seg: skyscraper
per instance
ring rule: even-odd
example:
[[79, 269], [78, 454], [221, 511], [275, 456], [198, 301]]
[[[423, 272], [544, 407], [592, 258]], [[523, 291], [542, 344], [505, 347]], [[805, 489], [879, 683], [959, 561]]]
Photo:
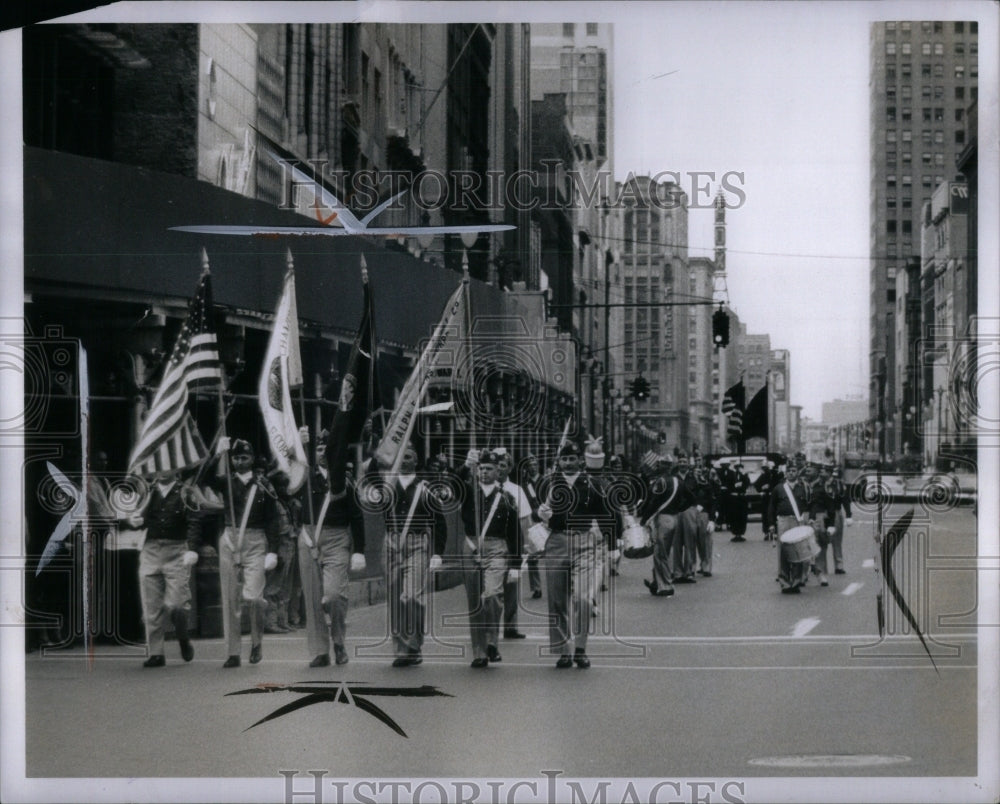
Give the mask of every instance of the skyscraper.
[[955, 176], [957, 155], [963, 150], [966, 139], [964, 113], [977, 94], [978, 64], [978, 24], [973, 21], [887, 21], [872, 23], [870, 31], [870, 360], [869, 417], [877, 416], [880, 391], [880, 370], [885, 372], [884, 400], [894, 399], [893, 387], [895, 279], [897, 271], [903, 271], [908, 259], [920, 257], [920, 210], [937, 185]]

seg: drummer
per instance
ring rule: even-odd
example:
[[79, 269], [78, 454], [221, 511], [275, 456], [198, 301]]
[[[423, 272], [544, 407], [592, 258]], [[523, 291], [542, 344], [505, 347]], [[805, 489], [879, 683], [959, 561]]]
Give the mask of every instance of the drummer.
[[[812, 494], [809, 486], [800, 478], [798, 468], [793, 462], [786, 466], [784, 482], [777, 482], [772, 490], [769, 502], [769, 520], [776, 523], [779, 542], [784, 533], [800, 525], [814, 526], [818, 511], [817, 502]], [[782, 593], [797, 594], [808, 579], [811, 563], [811, 556], [800, 559], [782, 544], [779, 553], [779, 567], [777, 580], [781, 585]]]
[[690, 488], [677, 476], [671, 472], [671, 459], [667, 454], [659, 458], [656, 465], [657, 473], [650, 478], [647, 494], [640, 510], [640, 520], [652, 529], [653, 543], [653, 580], [644, 579], [644, 583], [652, 595], [665, 597], [674, 595], [673, 577], [674, 551], [681, 552], [679, 515], [695, 505]]

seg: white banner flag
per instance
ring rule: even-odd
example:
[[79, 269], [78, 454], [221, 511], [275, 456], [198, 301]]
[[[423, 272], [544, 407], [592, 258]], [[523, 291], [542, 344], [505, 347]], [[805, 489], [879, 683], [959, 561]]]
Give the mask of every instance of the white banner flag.
[[280, 469], [289, 476], [289, 493], [293, 493], [301, 487], [306, 478], [308, 463], [292, 410], [290, 388], [302, 385], [302, 379], [294, 274], [289, 268], [279, 303], [262, 370], [258, 389], [259, 403], [271, 449]]
[[465, 351], [467, 311], [465, 289], [461, 284], [449, 299], [442, 316], [405, 385], [386, 427], [385, 433], [374, 453], [375, 460], [383, 467], [394, 467], [410, 437], [426, 387], [435, 369], [446, 366], [456, 369], [458, 363], [467, 358]]

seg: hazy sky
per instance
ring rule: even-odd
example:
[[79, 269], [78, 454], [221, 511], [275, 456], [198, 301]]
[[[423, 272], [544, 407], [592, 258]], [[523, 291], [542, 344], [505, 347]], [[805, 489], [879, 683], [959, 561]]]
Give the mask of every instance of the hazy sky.
[[[727, 210], [727, 267], [730, 302], [750, 332], [770, 334], [772, 347], [791, 350], [791, 402], [803, 406], [803, 414], [819, 420], [822, 401], [866, 392], [868, 364], [868, 9], [844, 4], [705, 5], [627, 15], [615, 27], [615, 171], [620, 179], [631, 172], [678, 171], [690, 197], [695, 193], [686, 171], [741, 172], [745, 200], [741, 207]], [[711, 256], [714, 239], [712, 209], [691, 209], [689, 243], [693, 256]]]

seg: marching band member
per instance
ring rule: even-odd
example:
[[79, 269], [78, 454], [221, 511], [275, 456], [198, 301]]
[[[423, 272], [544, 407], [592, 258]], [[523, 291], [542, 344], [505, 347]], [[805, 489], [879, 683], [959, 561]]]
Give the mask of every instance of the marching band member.
[[225, 466], [220, 459], [217, 476], [208, 484], [224, 496], [226, 523], [219, 541], [219, 566], [224, 628], [228, 656], [223, 668], [240, 667], [241, 623], [241, 602], [246, 601], [250, 606], [251, 641], [250, 664], [261, 662], [264, 619], [267, 603], [264, 597], [265, 573], [277, 565], [280, 518], [276, 494], [264, 475], [253, 471], [254, 452], [248, 441], [238, 439], [231, 444], [228, 435], [219, 438], [218, 453], [221, 457], [227, 453], [232, 467], [231, 488], [224, 480]]
[[[780, 481], [780, 476], [773, 489], [769, 502], [769, 520], [775, 522], [778, 538], [791, 529], [799, 525], [807, 524], [813, 526], [815, 521], [816, 509], [809, 486], [800, 479], [797, 466], [791, 463], [786, 466], [784, 483]], [[779, 564], [778, 579], [782, 593], [797, 594], [808, 579], [812, 559], [791, 561], [784, 549], [779, 549]]]
[[[531, 518], [533, 522], [540, 522], [537, 513], [540, 502], [538, 495], [538, 486], [542, 478], [537, 457], [532, 454], [528, 454], [523, 463], [523, 469], [519, 478], [519, 484], [525, 493], [532, 511]], [[533, 553], [527, 557], [527, 568], [528, 580], [532, 598], [537, 599], [542, 597], [542, 583], [538, 556]]]
[[832, 473], [832, 490], [835, 500], [836, 511], [834, 523], [834, 532], [831, 539], [835, 568], [835, 574], [845, 574], [843, 551], [843, 543], [844, 527], [853, 525], [849, 486], [843, 482], [841, 468], [835, 467]]
[[440, 509], [440, 501], [434, 498], [425, 481], [417, 476], [417, 453], [411, 445], [406, 445], [397, 476], [385, 475], [389, 498], [385, 513], [386, 567], [386, 594], [395, 653], [394, 667], [418, 666], [422, 661], [422, 648], [426, 623], [426, 600], [432, 589], [432, 573], [442, 566], [442, 554], [446, 545], [446, 524]]
[[750, 486], [750, 481], [744, 470], [743, 464], [739, 463], [733, 470], [730, 479], [730, 492], [727, 519], [730, 531], [733, 535], [730, 541], [737, 542], [746, 542], [744, 535], [746, 531], [748, 518], [748, 503], [745, 495]]
[[467, 598], [473, 655], [472, 668], [483, 668], [502, 659], [497, 647], [500, 623], [504, 608], [505, 580], [517, 581], [521, 557], [521, 525], [516, 500], [500, 481], [499, 467], [504, 458], [489, 451], [470, 450], [466, 465], [479, 477], [471, 476], [462, 505], [462, 519], [465, 532], [463, 547], [463, 573]]
[[689, 488], [680, 477], [670, 472], [670, 458], [662, 455], [657, 463], [658, 474], [650, 479], [646, 496], [640, 511], [640, 519], [652, 529], [654, 548], [653, 555], [652, 580], [644, 579], [644, 583], [653, 596], [670, 596], [674, 595], [672, 554], [679, 555], [681, 550], [679, 526], [680, 514], [694, 506], [694, 499]]
[[685, 498], [689, 506], [678, 512], [674, 545], [673, 579], [675, 583], [696, 584], [694, 576], [699, 526], [698, 495], [697, 485], [685, 453], [678, 450], [674, 473], [687, 492]]
[[[345, 646], [349, 571], [362, 571], [366, 568], [364, 523], [355, 488], [348, 472], [345, 489], [336, 495], [331, 492], [329, 471], [326, 457], [329, 433], [324, 430], [318, 435], [315, 450], [315, 464], [308, 484], [304, 484], [301, 495], [312, 493], [311, 505], [302, 504], [303, 526], [298, 533], [298, 558], [306, 611], [306, 635], [311, 667], [329, 667], [331, 642], [336, 665], [344, 665], [349, 661]], [[300, 428], [304, 442], [308, 442], [308, 428]]]

